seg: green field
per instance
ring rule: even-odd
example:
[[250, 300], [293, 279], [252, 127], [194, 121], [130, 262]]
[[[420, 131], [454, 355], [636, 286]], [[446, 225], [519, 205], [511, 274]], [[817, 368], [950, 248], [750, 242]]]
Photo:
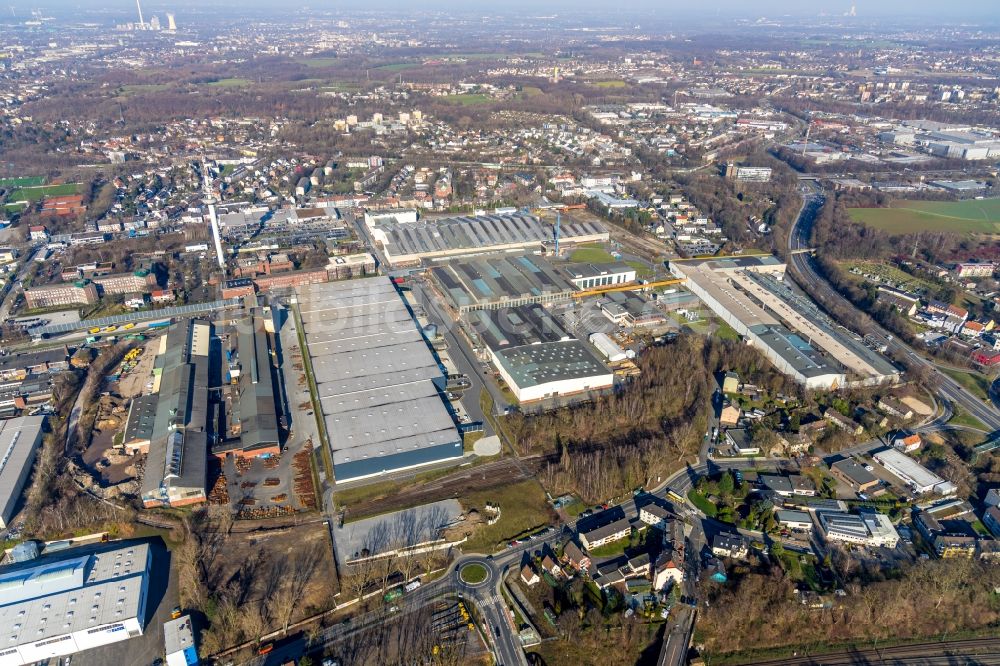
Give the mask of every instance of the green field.
[[79, 184], [71, 183], [66, 184], [19, 188], [10, 195], [10, 202], [29, 201], [36, 201], [46, 196], [57, 196], [78, 194]]
[[970, 414], [967, 413], [959, 408], [955, 408], [953, 417], [947, 422], [951, 425], [966, 426], [985, 432], [989, 430], [980, 420]]
[[851, 208], [849, 212], [853, 220], [895, 234], [915, 233], [925, 231], [996, 234], [1000, 232], [1000, 198], [995, 199], [971, 200], [952, 202], [926, 201], [910, 201], [906, 200], [894, 202], [890, 208]]
[[491, 552], [502, 546], [502, 542], [522, 536], [548, 524], [552, 518], [544, 491], [537, 481], [525, 480], [510, 485], [465, 493], [460, 498], [463, 508], [467, 509], [474, 508], [482, 512], [484, 504], [488, 502], [501, 506], [500, 520], [491, 526], [483, 525], [473, 533], [463, 547], [466, 552]]
[[124, 85], [119, 88], [119, 94], [123, 96], [131, 96], [139, 94], [161, 92], [171, 88], [173, 84], [134, 84]]
[[600, 88], [615, 89], [625, 88], [628, 84], [623, 80], [605, 80], [603, 81], [593, 81], [589, 84]]
[[590, 244], [582, 246], [574, 251], [570, 256], [570, 261], [577, 263], [606, 264], [613, 263], [617, 260], [599, 244]]
[[10, 187], [14, 188], [29, 187], [35, 187], [44, 185], [45, 181], [45, 176], [30, 176], [28, 177], [22, 177], [0, 178], [0, 187], [5, 188]]
[[251, 80], [244, 78], [224, 78], [208, 83], [208, 85], [212, 87], [228, 88], [239, 87], [243, 87], [251, 84]]
[[302, 64], [308, 67], [320, 68], [333, 66], [339, 62], [338, 58], [334, 57], [317, 57], [315, 58], [300, 58], [295, 60], [296, 63]]
[[984, 375], [980, 373], [972, 371], [969, 372], [947, 367], [939, 367], [940, 370], [968, 390], [977, 397], [985, 401], [988, 400], [988, 394], [991, 383], [990, 379]]
[[488, 577], [489, 573], [483, 565], [476, 563], [472, 563], [464, 566], [460, 569], [460, 576], [463, 581], [468, 584], [476, 584], [484, 582]]
[[466, 93], [437, 98], [448, 103], [464, 106], [472, 106], [492, 103], [493, 99], [489, 95], [478, 93]]

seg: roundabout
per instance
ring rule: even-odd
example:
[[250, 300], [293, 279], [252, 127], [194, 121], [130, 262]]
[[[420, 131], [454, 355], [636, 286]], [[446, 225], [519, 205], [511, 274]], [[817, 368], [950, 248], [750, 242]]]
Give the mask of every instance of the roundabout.
[[462, 565], [458, 570], [458, 577], [461, 583], [470, 588], [479, 588], [488, 584], [492, 578], [492, 570], [484, 562], [472, 561]]

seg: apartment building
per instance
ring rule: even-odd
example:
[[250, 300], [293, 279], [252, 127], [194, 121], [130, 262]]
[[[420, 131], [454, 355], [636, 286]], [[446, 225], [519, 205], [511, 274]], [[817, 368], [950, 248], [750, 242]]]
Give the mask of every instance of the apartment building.
[[145, 269], [141, 269], [133, 272], [113, 274], [93, 277], [92, 282], [97, 285], [103, 294], [119, 294], [146, 293], [157, 286], [156, 277], [152, 272]]
[[28, 309], [52, 307], [68, 305], [91, 305], [97, 303], [99, 299], [98, 289], [94, 283], [86, 280], [82, 280], [70, 283], [61, 283], [25, 289], [24, 294]]

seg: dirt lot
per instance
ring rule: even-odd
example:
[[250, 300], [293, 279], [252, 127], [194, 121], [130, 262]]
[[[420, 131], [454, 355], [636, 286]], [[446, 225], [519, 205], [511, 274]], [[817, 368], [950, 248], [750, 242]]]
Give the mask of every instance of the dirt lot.
[[208, 474], [209, 502], [215, 504], [229, 504], [240, 519], [257, 520], [288, 515], [303, 511], [313, 511], [317, 509], [316, 497], [308, 449], [304, 447], [296, 453], [288, 452], [268, 458], [250, 458], [228, 457], [222, 462], [214, 458], [210, 460]]
[[159, 339], [155, 338], [144, 343], [142, 353], [138, 358], [135, 366], [129, 371], [123, 375], [117, 384], [117, 391], [122, 397], [129, 399], [150, 392], [145, 385], [150, 381], [156, 352], [159, 345]]
[[268, 604], [281, 588], [291, 585], [298, 587], [292, 622], [333, 606], [335, 594], [339, 592], [339, 583], [328, 530], [323, 522], [305, 525], [247, 533], [234, 533], [224, 536], [213, 562], [213, 578], [224, 583], [235, 581], [247, 587], [246, 603]]
[[117, 434], [124, 431], [127, 416], [126, 401], [105, 394], [98, 401], [96, 416], [90, 442], [82, 456], [83, 463], [91, 470], [94, 475], [100, 477], [102, 485], [114, 485], [136, 477], [135, 459], [131, 456], [120, 453], [114, 449], [114, 439]]

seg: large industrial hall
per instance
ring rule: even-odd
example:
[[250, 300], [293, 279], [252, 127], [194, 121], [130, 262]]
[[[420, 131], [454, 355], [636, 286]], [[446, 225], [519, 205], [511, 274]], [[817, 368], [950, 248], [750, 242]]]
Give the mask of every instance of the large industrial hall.
[[395, 471], [463, 457], [462, 439], [441, 394], [446, 378], [392, 282], [386, 276], [345, 282], [303, 286], [297, 291], [298, 310], [331, 451], [337, 483], [371, 477]]

